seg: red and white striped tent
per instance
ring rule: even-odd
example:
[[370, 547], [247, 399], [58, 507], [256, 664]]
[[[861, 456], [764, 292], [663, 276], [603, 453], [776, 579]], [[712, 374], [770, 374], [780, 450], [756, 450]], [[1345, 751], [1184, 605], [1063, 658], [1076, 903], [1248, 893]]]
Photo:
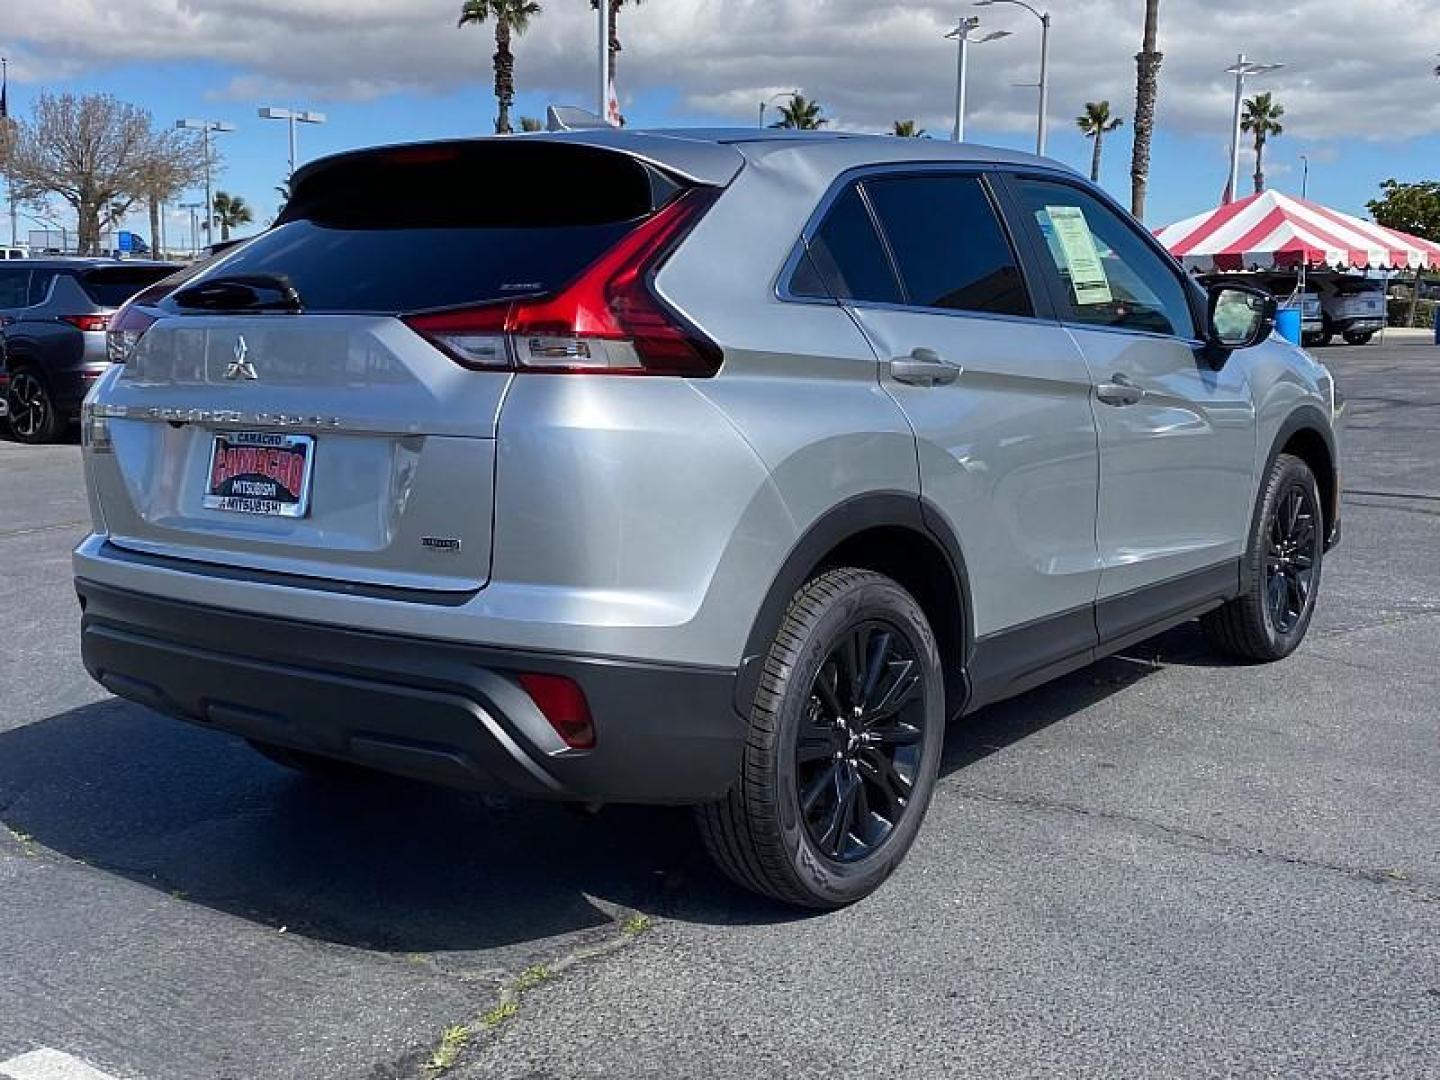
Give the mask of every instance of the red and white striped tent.
[[1188, 269], [1230, 271], [1250, 269], [1295, 268], [1303, 263], [1311, 267], [1389, 269], [1440, 268], [1440, 245], [1272, 190], [1268, 190], [1158, 230], [1156, 236]]

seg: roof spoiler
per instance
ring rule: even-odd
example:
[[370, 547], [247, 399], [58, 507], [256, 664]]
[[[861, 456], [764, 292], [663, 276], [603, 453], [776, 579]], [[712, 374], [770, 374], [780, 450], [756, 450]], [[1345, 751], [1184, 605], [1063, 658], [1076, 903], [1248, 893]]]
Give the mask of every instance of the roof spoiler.
[[550, 132], [558, 132], [580, 130], [608, 129], [614, 127], [598, 115], [578, 106], [550, 105], [547, 109], [547, 119], [546, 130]]

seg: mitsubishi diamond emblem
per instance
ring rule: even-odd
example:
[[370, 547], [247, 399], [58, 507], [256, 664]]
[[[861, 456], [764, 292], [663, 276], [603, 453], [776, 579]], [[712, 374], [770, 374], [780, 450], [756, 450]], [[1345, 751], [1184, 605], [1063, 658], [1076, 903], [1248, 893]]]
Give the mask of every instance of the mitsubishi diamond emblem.
[[250, 380], [258, 380], [258, 373], [253, 363], [248, 360], [248, 346], [244, 337], [241, 335], [237, 337], [233, 353], [234, 358], [225, 371], [225, 378], [229, 380], [245, 379]]

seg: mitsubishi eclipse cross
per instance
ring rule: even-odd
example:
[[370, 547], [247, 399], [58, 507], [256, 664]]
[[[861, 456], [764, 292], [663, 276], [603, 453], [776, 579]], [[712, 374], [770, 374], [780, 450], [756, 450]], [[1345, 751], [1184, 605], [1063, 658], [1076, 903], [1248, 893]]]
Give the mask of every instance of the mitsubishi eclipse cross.
[[175, 717], [247, 738], [260, 752], [298, 770], [378, 770], [486, 792], [581, 802], [693, 804], [707, 849], [737, 883], [792, 904], [831, 908], [872, 892], [904, 859], [932, 797], [947, 723], [1195, 617], [1225, 655], [1276, 662], [1298, 647], [1313, 616], [1324, 556], [1340, 535], [1335, 386], [1325, 368], [1272, 333], [1273, 300], [1233, 283], [1202, 291], [1135, 220], [1070, 170], [1028, 155], [921, 140], [788, 132], [592, 130], [392, 147], [342, 154], [304, 167], [274, 228], [132, 301], [110, 324], [111, 367], [88, 397], [81, 426], [94, 529], [74, 553], [86, 668], [109, 691]]

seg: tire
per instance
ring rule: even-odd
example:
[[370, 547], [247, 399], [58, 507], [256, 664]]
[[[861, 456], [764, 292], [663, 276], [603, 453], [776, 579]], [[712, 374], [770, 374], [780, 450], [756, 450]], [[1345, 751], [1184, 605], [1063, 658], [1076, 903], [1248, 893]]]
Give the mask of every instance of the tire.
[[1262, 490], [1242, 570], [1242, 596], [1201, 618], [1202, 626], [1211, 643], [1223, 653], [1249, 662], [1274, 662], [1291, 654], [1304, 638], [1312, 617], [1322, 577], [1324, 553], [1324, 517], [1316, 478], [1303, 460], [1283, 453], [1272, 463]]
[[253, 739], [246, 739], [251, 748], [271, 762], [290, 770], [319, 779], [341, 781], [373, 780], [381, 774], [364, 767], [324, 756]]
[[1316, 333], [1306, 333], [1302, 335], [1302, 346], [1308, 348], [1314, 347], [1322, 343], [1323, 335]]
[[1327, 347], [1332, 345], [1335, 336], [1333, 331], [1326, 330], [1319, 335], [1318, 342], [1319, 346]]
[[17, 367], [12, 370], [6, 397], [8, 423], [12, 434], [17, 441], [31, 445], [51, 443], [57, 439], [63, 427], [43, 378], [31, 367]]
[[[839, 908], [867, 896], [884, 882], [904, 858], [919, 829], [934, 788], [944, 738], [944, 677], [935, 638], [919, 604], [893, 580], [866, 570], [839, 567], [812, 578], [795, 595], [767, 655], [752, 709], [740, 777], [725, 799], [697, 809], [699, 826], [709, 853], [725, 874], [746, 889], [794, 905], [819, 909]], [[862, 668], [870, 672], [856, 694], [847, 672]], [[863, 665], [846, 658], [864, 656]]]
[[1372, 332], [1365, 332], [1353, 333], [1347, 332], [1342, 336], [1347, 345], [1356, 346], [1362, 346], [1368, 344], [1373, 336]]

